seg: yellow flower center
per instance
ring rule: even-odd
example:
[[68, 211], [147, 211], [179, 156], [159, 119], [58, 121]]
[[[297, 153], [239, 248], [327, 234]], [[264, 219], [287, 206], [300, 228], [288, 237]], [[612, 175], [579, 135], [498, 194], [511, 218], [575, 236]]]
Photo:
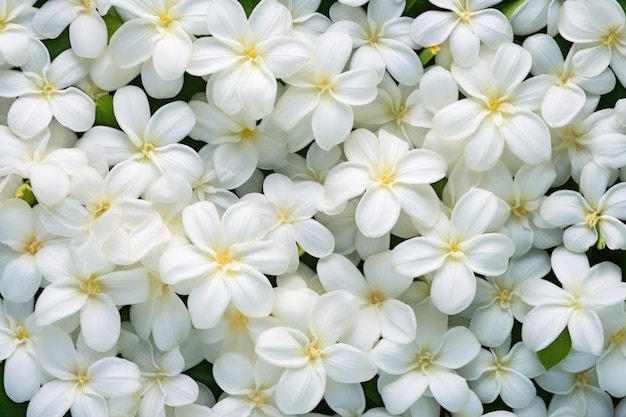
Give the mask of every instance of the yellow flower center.
[[436, 55], [441, 49], [439, 45], [434, 45], [429, 47], [429, 50], [432, 55]]
[[595, 227], [600, 219], [601, 214], [599, 212], [595, 211], [587, 214], [585, 218], [585, 222], [589, 228], [591, 228]]
[[605, 36], [602, 40], [602, 44], [606, 46], [611, 47], [616, 43], [619, 35], [619, 33], [617, 29], [611, 29]]
[[22, 325], [16, 327], [15, 335], [17, 339], [17, 343], [20, 344], [24, 342], [28, 337], [28, 333], [24, 328]]
[[220, 254], [219, 254], [216, 260], [219, 265], [224, 266], [226, 265], [232, 261], [232, 259], [228, 253], [222, 253]]
[[91, 10], [91, 2], [92, 4], [91, 0], [83, 0], [82, 2], [84, 7], [88, 10]]
[[430, 352], [423, 352], [425, 353], [420, 352], [417, 356], [415, 360], [417, 366], [421, 368], [427, 367], [431, 364], [432, 358]]
[[241, 133], [241, 137], [244, 139], [249, 139], [253, 137], [254, 133], [255, 132], [246, 128]]
[[36, 240], [35, 239], [26, 247], [26, 251], [31, 254], [34, 255], [41, 249], [41, 247], [40, 243]]
[[611, 336], [610, 340], [616, 344], [621, 344], [626, 338], [626, 329], [620, 329], [619, 331]]
[[321, 93], [324, 93], [331, 88], [331, 84], [329, 80], [327, 79], [325, 79], [319, 82], [318, 87], [321, 91]]
[[305, 348], [305, 352], [311, 361], [321, 357], [322, 355], [321, 349], [316, 345], [314, 344], [308, 344]]
[[518, 217], [524, 217], [526, 214], [526, 210], [523, 205], [520, 204], [512, 208], [511, 210], [514, 215]]
[[144, 159], [149, 159], [150, 155], [153, 151], [154, 150], [154, 146], [152, 143], [144, 142], [142, 146], [141, 151], [142, 154]]
[[382, 304], [385, 300], [383, 296], [381, 294], [377, 293], [374, 293], [370, 295], [369, 300], [370, 304], [376, 306], [378, 306]]
[[501, 103], [499, 99], [490, 99], [488, 107], [493, 111], [497, 111]]
[[242, 312], [238, 312], [232, 317], [231, 322], [232, 324], [241, 326], [242, 325], [246, 325], [249, 321], [248, 317], [241, 313]]
[[253, 393], [249, 394], [250, 401], [254, 404], [256, 408], [261, 407], [266, 404], [265, 403], [265, 397], [257, 390], [256, 389]]
[[258, 56], [257, 53], [254, 48], [252, 48], [247, 51], [245, 55], [250, 59], [252, 60], [256, 58]]
[[103, 203], [102, 203], [95, 212], [94, 214], [95, 218], [98, 218], [103, 214], [110, 208], [110, 204], [107, 202]]
[[93, 275], [89, 277], [85, 283], [86, 291], [89, 295], [94, 295], [100, 292], [101, 289], [96, 279], [96, 276]]
[[582, 373], [579, 373], [575, 374], [575, 385], [576, 385], [580, 387], [586, 387], [588, 383], [588, 377], [586, 373], [580, 372]]
[[86, 375], [84, 374], [80, 374], [78, 375], [77, 376], [77, 381], [78, 385], [82, 386], [88, 382], [88, 379]]
[[54, 86], [50, 84], [45, 84], [42, 89], [42, 93], [46, 96], [50, 96], [51, 95], [55, 92], [55, 88]]

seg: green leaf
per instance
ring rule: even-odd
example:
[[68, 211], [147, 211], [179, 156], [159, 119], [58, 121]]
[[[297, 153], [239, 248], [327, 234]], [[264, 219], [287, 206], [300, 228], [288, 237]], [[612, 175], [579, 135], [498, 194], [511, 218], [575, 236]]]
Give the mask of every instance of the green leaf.
[[381, 396], [377, 388], [377, 381], [378, 377], [373, 378], [373, 379], [362, 384], [366, 398], [368, 406], [368, 408], [377, 407], [383, 407], [383, 402]]
[[70, 48], [69, 33], [69, 28], [66, 28], [57, 38], [51, 39], [47, 39], [42, 41], [49, 51], [51, 60], [53, 60], [62, 52]]
[[109, 42], [115, 31], [123, 24], [123, 20], [112, 6], [104, 17], [103, 15], [103, 19], [106, 25], [108, 37]]
[[218, 386], [213, 377], [212, 370], [213, 365], [206, 360], [201, 362], [197, 365], [183, 372], [195, 380], [207, 386], [212, 392], [217, 399], [222, 392], [223, 392], [219, 386]]
[[415, 17], [428, 9], [432, 9], [432, 5], [426, 0], [408, 0], [406, 4], [405, 11], [403, 15], [406, 16]]
[[544, 367], [547, 370], [551, 368], [563, 360], [567, 356], [571, 349], [571, 339], [567, 328], [565, 328], [561, 334], [548, 346], [544, 349], [538, 352], [537, 355], [540, 362]]
[[498, 7], [507, 18], [510, 18], [513, 13], [520, 5], [526, 1], [527, 0], [509, 0], [502, 2]]
[[260, 1], [261, 0], [239, 0], [239, 1], [242, 5], [248, 17], [251, 13], [254, 8]]
[[109, 94], [104, 94], [96, 99], [96, 116], [95, 125], [101, 125], [119, 128], [119, 126], [116, 120], [113, 109], [113, 96]]

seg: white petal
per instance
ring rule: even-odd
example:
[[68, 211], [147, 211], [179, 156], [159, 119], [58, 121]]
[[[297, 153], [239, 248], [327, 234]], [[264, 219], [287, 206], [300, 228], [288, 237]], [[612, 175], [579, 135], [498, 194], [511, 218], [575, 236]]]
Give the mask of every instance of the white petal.
[[431, 287], [430, 293], [433, 304], [441, 311], [449, 315], [458, 313], [468, 307], [473, 299], [476, 292], [476, 278], [464, 259], [458, 259], [454, 257], [448, 257], [441, 267], [436, 272]]
[[507, 18], [500, 11], [493, 9], [486, 9], [475, 13], [471, 18], [471, 23], [473, 28], [482, 42], [490, 48], [496, 48], [500, 45], [507, 42], [511, 42], [513, 38], [513, 32], [510, 24]]
[[582, 49], [576, 52], [572, 61], [575, 71], [580, 75], [584, 77], [593, 77], [599, 74], [609, 66], [611, 59], [611, 50], [609, 46], [600, 44], [600, 45]]
[[246, 17], [243, 7], [237, 1], [221, 0], [215, 0], [208, 3], [207, 18], [207, 22], [210, 33], [214, 36], [220, 38], [236, 40], [240, 37], [243, 29], [248, 27], [248, 23]]
[[113, 102], [115, 117], [123, 131], [128, 134], [131, 140], [137, 146], [141, 146], [138, 136], [142, 135], [150, 118], [150, 110], [148, 101], [144, 92], [136, 86], [129, 86], [118, 89], [115, 94]]
[[536, 165], [550, 160], [551, 151], [550, 136], [548, 128], [537, 115], [529, 111], [518, 109], [515, 115], [510, 118], [507, 123], [502, 125], [503, 134], [508, 146], [513, 152], [517, 156], [526, 163]]
[[453, 209], [451, 217], [451, 223], [458, 236], [462, 240], [466, 240], [474, 236], [480, 235], [486, 231], [493, 219], [497, 210], [497, 201], [495, 197], [491, 192], [480, 189], [472, 189], [463, 195], [458, 201]]
[[41, 284], [41, 274], [36, 266], [34, 257], [29, 253], [24, 253], [10, 261], [3, 272], [4, 276], [0, 283], [0, 292], [5, 300], [16, 302], [25, 302], [29, 300], [34, 296]]
[[188, 135], [193, 128], [196, 122], [196, 118], [190, 107], [185, 103], [181, 101], [177, 101], [165, 105], [159, 108], [149, 120], [145, 129], [145, 138], [153, 144], [162, 146], [178, 142]]
[[331, 169], [328, 174], [325, 181], [324, 186], [325, 195], [331, 206], [335, 207], [352, 198], [361, 195], [365, 190], [366, 186], [370, 180], [368, 170], [362, 164], [349, 162], [345, 162], [338, 165]]
[[313, 307], [309, 320], [310, 331], [321, 345], [325, 346], [336, 343], [358, 313], [358, 308], [353, 295], [343, 290], [336, 290], [321, 296], [317, 301]]
[[192, 53], [186, 71], [195, 76], [212, 74], [225, 69], [231, 67], [241, 60], [241, 57], [237, 56], [235, 52], [230, 45], [219, 41], [217, 38], [209, 37], [202, 37], [194, 42], [192, 46]]
[[95, 121], [95, 104], [89, 96], [80, 90], [74, 87], [70, 87], [65, 90], [58, 92], [58, 95], [50, 98], [50, 104], [55, 118], [63, 125], [77, 132], [83, 132], [92, 127]]
[[515, 248], [511, 240], [505, 235], [498, 233], [490, 233], [478, 236], [460, 244], [459, 247], [465, 254], [469, 267], [474, 271], [481, 274], [491, 276], [496, 276], [504, 273], [508, 266], [508, 259], [513, 255]]
[[335, 244], [334, 237], [330, 231], [327, 228], [317, 221], [312, 219], [308, 219], [297, 222], [294, 226], [294, 236], [296, 241], [302, 248], [306, 252], [317, 258], [321, 258], [328, 255], [333, 251]]
[[435, 370], [426, 373], [429, 384], [428, 386], [432, 394], [439, 403], [448, 410], [452, 412], [457, 412], [467, 405], [469, 398], [469, 388], [465, 379], [454, 373], [444, 371]]
[[265, 64], [276, 78], [283, 78], [288, 77], [294, 74], [308, 62], [312, 53], [312, 45], [299, 39], [281, 36], [269, 39], [259, 44], [257, 48], [262, 55]]
[[276, 403], [278, 407], [283, 413], [290, 414], [300, 414], [309, 412], [319, 403], [322, 398], [326, 384], [326, 375], [320, 361], [315, 361], [310, 363], [303, 367], [294, 369], [290, 368], [286, 369], [276, 387]]
[[47, 383], [34, 395], [29, 404], [27, 414], [28, 417], [62, 417], [69, 409], [75, 400], [76, 393], [76, 384], [69, 382], [56, 380]]
[[446, 106], [435, 114], [433, 120], [433, 127], [441, 138], [445, 140], [453, 140], [471, 136], [478, 128], [481, 123], [487, 115], [487, 111], [481, 108], [480, 102], [470, 99], [463, 99]]
[[392, 39], [381, 39], [379, 42], [379, 50], [383, 57], [388, 71], [398, 82], [404, 85], [414, 85], [418, 83], [423, 73], [423, 67], [415, 51], [408, 46]]
[[168, 378], [166, 383], [163, 385], [166, 393], [166, 403], [168, 406], [177, 407], [193, 403], [198, 398], [199, 390], [198, 383], [193, 379], [187, 375], [183, 374], [179, 374]]
[[377, 368], [366, 353], [355, 347], [343, 343], [336, 344], [324, 350], [324, 365], [328, 377], [342, 383], [354, 383], [366, 381], [372, 378], [376, 373]]
[[230, 290], [232, 303], [243, 315], [251, 317], [264, 317], [270, 314], [274, 304], [274, 300], [272, 287], [268, 279], [263, 274], [252, 268], [242, 266], [241, 270], [237, 273], [236, 277], [228, 277], [226, 282]]
[[165, 35], [155, 42], [153, 46], [152, 62], [155, 70], [158, 75], [165, 80], [169, 81], [174, 80], [182, 76], [191, 58], [192, 48], [192, 43], [190, 37], [181, 29], [167, 31]]
[[40, 372], [37, 360], [26, 348], [17, 348], [13, 354], [5, 360], [4, 369], [4, 388], [7, 396], [13, 401], [19, 403], [30, 400], [40, 388]]
[[402, 274], [418, 277], [438, 269], [443, 265], [446, 259], [447, 247], [445, 243], [438, 240], [426, 237], [417, 237], [402, 242], [392, 249], [392, 262], [395, 269]]
[[[115, 305], [108, 296], [99, 294], [88, 298], [80, 313], [81, 331], [87, 345], [91, 348], [100, 352], [104, 352], [112, 348], [116, 343], [119, 337], [120, 331], [120, 317], [117, 309]], [[102, 331], [102, 329], [107, 329], [107, 331]]]
[[381, 322], [381, 335], [385, 338], [398, 343], [409, 343], [415, 339], [416, 325], [415, 315], [412, 309], [406, 304], [399, 300], [393, 299], [385, 300], [380, 312]]
[[518, 408], [527, 407], [535, 397], [536, 393], [535, 385], [525, 376], [515, 371], [511, 370], [510, 371], [503, 373], [502, 381], [501, 398], [508, 406]]
[[566, 327], [571, 315], [571, 310], [566, 307], [548, 305], [536, 307], [526, 315], [522, 329], [522, 338], [527, 347], [536, 352], [543, 349], [553, 342]]
[[598, 315], [594, 312], [589, 312], [585, 311], [581, 312], [576, 311], [572, 314], [568, 324], [568, 328], [572, 342], [572, 348], [578, 351], [590, 353], [593, 355], [599, 355], [602, 353], [604, 336], [602, 324]]
[[450, 35], [449, 43], [450, 49], [454, 62], [463, 67], [466, 67], [473, 64], [477, 60], [480, 47], [480, 40], [472, 28], [469, 23], [459, 22]]
[[381, 394], [386, 409], [393, 415], [399, 415], [403, 413], [420, 398], [428, 387], [429, 381], [423, 373], [418, 371], [411, 371], [401, 376], [393, 379], [391, 382], [381, 386], [380, 382], [378, 383], [379, 387], [378, 389]]
[[10, 107], [7, 117], [7, 122], [10, 128], [21, 137], [26, 138], [30, 138], [44, 130], [49, 124], [53, 115], [53, 111], [51, 106], [47, 99], [43, 97], [31, 95], [25, 95], [18, 98]]
[[237, 395], [244, 394], [246, 390], [251, 389], [254, 385], [254, 369], [251, 363], [246, 359], [239, 355], [227, 352], [220, 356], [215, 362], [213, 366], [213, 373], [215, 380], [224, 391], [232, 395]]
[[360, 231], [367, 237], [379, 237], [389, 232], [397, 222], [401, 210], [401, 206], [400, 202], [393, 192], [392, 188], [384, 185], [375, 185], [367, 189], [359, 202], [355, 215], [355, 221]]
[[288, 87], [278, 101], [274, 110], [272, 117], [275, 121], [282, 129], [287, 130], [292, 128], [316, 107], [319, 99], [317, 93], [312, 89], [306, 89], [295, 87]]
[[129, 395], [133, 394], [140, 389], [140, 373], [136, 364], [128, 360], [115, 357], [106, 357], [97, 361], [90, 366], [87, 373], [90, 387], [100, 395], [107, 397], [112, 397]]
[[256, 354], [265, 361], [271, 364], [282, 367], [291, 368], [300, 368], [306, 366], [310, 358], [305, 355], [305, 347], [309, 343], [309, 339], [302, 333], [296, 329], [284, 327], [275, 327], [262, 332], [257, 339], [255, 350]]
[[82, 309], [87, 299], [87, 295], [78, 291], [76, 284], [65, 281], [53, 284], [45, 288], [43, 292], [37, 300], [36, 307], [37, 322], [41, 324], [49, 324], [68, 316]]
[[590, 228], [586, 223], [578, 223], [567, 228], [563, 234], [563, 243], [566, 248], [574, 252], [585, 252], [598, 241], [598, 233], [596, 228]]
[[411, 29], [411, 36], [414, 41], [420, 45], [427, 47], [439, 45], [446, 40], [457, 24], [457, 20], [453, 13], [441, 11], [426, 11], [418, 16], [412, 24]]
[[525, 79], [529, 72], [532, 64], [532, 57], [530, 53], [517, 44], [507, 43], [498, 48], [492, 63], [491, 73], [495, 83], [502, 88], [511, 89], [519, 84]]
[[[222, 317], [225, 310], [230, 301], [230, 294], [227, 286], [223, 279], [219, 277], [212, 277], [202, 279], [195, 285], [190, 294], [188, 300], [188, 306], [193, 325], [200, 329], [210, 328], [216, 325]], [[212, 306], [210, 310], [205, 309], [208, 304]]]
[[110, 41], [110, 51], [114, 60], [120, 67], [125, 68], [131, 67], [142, 63], [147, 60], [151, 56], [154, 39], [156, 33], [153, 29], [154, 25], [146, 20], [140, 19], [136, 19], [125, 23], [115, 32]]
[[317, 106], [313, 111], [312, 118], [312, 129], [316, 143], [324, 150], [328, 150], [344, 141], [348, 136], [353, 126], [353, 111], [349, 105], [336, 101], [328, 95], [321, 96]]
[[101, 55], [107, 44], [107, 29], [103, 19], [99, 16], [95, 16], [87, 14], [80, 14], [70, 25], [70, 42], [72, 49], [78, 56], [86, 58], [96, 58]]
[[470, 329], [475, 335], [478, 340], [485, 346], [491, 347], [500, 346], [510, 334], [513, 324], [513, 316], [510, 311], [500, 307], [500, 302], [496, 301], [486, 306], [480, 308], [473, 314], [470, 325]]
[[375, 72], [368, 68], [357, 68], [338, 75], [332, 81], [332, 87], [330, 92], [334, 99], [342, 103], [352, 105], [363, 105], [369, 103], [376, 97], [377, 93], [376, 87], [378, 82], [378, 77]]

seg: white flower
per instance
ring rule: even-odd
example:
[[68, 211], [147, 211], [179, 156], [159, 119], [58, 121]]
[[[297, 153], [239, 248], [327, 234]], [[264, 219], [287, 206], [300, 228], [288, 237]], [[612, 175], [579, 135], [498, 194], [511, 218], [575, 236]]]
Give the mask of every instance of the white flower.
[[37, 349], [37, 356], [43, 369], [49, 374], [50, 378], [32, 398], [27, 409], [27, 417], [62, 417], [69, 409], [74, 417], [105, 416], [109, 414], [106, 399], [134, 394], [140, 390], [140, 373], [137, 365], [127, 360], [111, 356], [98, 356], [79, 345], [78, 353], [70, 337], [60, 329], [51, 326], [42, 330], [39, 335], [40, 342]]
[[128, 354], [128, 359], [132, 360], [138, 366], [141, 373], [141, 397], [137, 417], [166, 417], [165, 406], [176, 407], [183, 406], [195, 402], [199, 393], [198, 383], [189, 376], [182, 373], [185, 368], [185, 361], [178, 346], [166, 352], [155, 350], [149, 341], [139, 341], [134, 350]]
[[549, 130], [544, 122], [533, 111], [538, 109], [551, 82], [548, 76], [538, 76], [525, 80], [531, 67], [532, 59], [531, 54], [518, 45], [509, 43], [499, 47], [495, 53], [483, 47], [476, 63], [466, 68], [453, 64], [451, 70], [466, 98], [446, 106], [435, 114], [433, 121], [433, 128], [441, 140], [453, 140], [467, 138], [464, 154], [465, 162], [469, 168], [477, 170], [486, 170], [494, 166], [501, 157], [505, 142], [511, 151], [524, 162], [530, 164], [538, 164], [549, 160], [551, 151]]
[[557, 247], [552, 254], [552, 268], [562, 288], [546, 280], [528, 280], [523, 283], [521, 289], [521, 297], [524, 302], [534, 307], [524, 318], [522, 330], [522, 339], [531, 350], [538, 351], [548, 346], [567, 326], [572, 342], [572, 348], [578, 351], [600, 356], [603, 349], [604, 335], [598, 312], [603, 308], [622, 303], [626, 297], [626, 283], [621, 282], [621, 272], [618, 266], [610, 262], [602, 262], [590, 268], [587, 256], [569, 251], [563, 247]]
[[211, 157], [214, 168], [219, 179], [226, 182], [230, 185], [229, 189], [237, 188], [249, 179], [257, 167], [261, 169], [272, 169], [282, 165], [288, 152], [284, 132], [268, 117], [257, 124], [257, 119], [245, 111], [230, 115], [211, 104], [196, 100], [192, 100], [189, 104], [198, 122], [189, 134], [191, 138], [211, 144], [212, 153]]
[[334, 3], [331, 7], [329, 12], [334, 24], [327, 30], [344, 32], [351, 36], [355, 50], [350, 62], [350, 68], [371, 68], [375, 70], [381, 80], [386, 69], [392, 77], [401, 84], [408, 85], [414, 85], [418, 83], [423, 73], [423, 66], [414, 50], [418, 48], [409, 36], [412, 19], [402, 15], [406, 5], [404, 0], [370, 0], [367, 7], [367, 16], [361, 7], [350, 7], [340, 3]]
[[12, 103], [7, 117], [9, 127], [20, 136], [26, 138], [32, 137], [44, 130], [50, 123], [53, 117], [61, 124], [77, 132], [84, 132], [92, 126], [95, 120], [95, 103], [87, 94], [73, 86], [79, 82], [87, 75], [88, 69], [87, 60], [78, 57], [70, 50], [63, 51], [51, 63], [49, 52], [41, 42], [33, 42], [29, 49], [30, 53], [28, 63], [22, 67], [22, 71], [10, 70], [0, 70], [0, 97], [19, 97]]
[[449, 220], [445, 215], [441, 215], [433, 227], [422, 232], [422, 236], [412, 238], [400, 243], [392, 250], [394, 267], [401, 273], [414, 277], [418, 277], [429, 272], [435, 272], [432, 279], [431, 296], [432, 302], [445, 314], [456, 314], [469, 306], [476, 292], [476, 273], [495, 276], [505, 272], [510, 258], [514, 251], [514, 245], [508, 237], [500, 233], [487, 232], [498, 215], [498, 203], [496, 197], [488, 191], [477, 189], [472, 189], [461, 197], [454, 207]]
[[617, 307], [600, 312], [600, 316], [604, 330], [605, 338], [605, 347], [604, 351], [597, 360], [596, 368], [599, 387], [615, 397], [622, 397], [626, 396], [626, 388], [622, 383], [622, 377], [626, 371], [626, 312], [623, 305], [619, 305]]
[[401, 294], [409, 288], [412, 278], [401, 275], [394, 271], [390, 262], [390, 251], [367, 257], [363, 266], [363, 274], [346, 258], [337, 254], [332, 254], [319, 260], [317, 266], [318, 276], [325, 290], [329, 291], [343, 289], [353, 294], [359, 305], [359, 313], [353, 324], [341, 340], [367, 352], [371, 349], [381, 336], [399, 343], [410, 343], [414, 337], [416, 329], [416, 324], [414, 312], [408, 305], [397, 299]]
[[626, 225], [620, 220], [626, 220], [626, 184], [622, 183], [617, 184], [607, 189], [610, 179], [609, 171], [592, 162], [583, 169], [580, 181], [580, 193], [572, 190], [558, 190], [546, 198], [541, 207], [541, 217], [552, 225], [566, 228], [563, 234], [563, 243], [567, 249], [577, 252], [585, 252], [593, 245], [597, 243], [600, 248], [606, 246], [610, 249], [626, 249]]
[[23, 66], [28, 60], [32, 41], [37, 35], [32, 30], [32, 20], [37, 10], [34, 6], [37, 0], [23, 0], [19, 1], [11, 0], [2, 0], [0, 3], [1, 7], [0, 18], [1, 25], [0, 30], [0, 63], [7, 63], [11, 66], [18, 67]]
[[251, 359], [232, 353], [224, 353], [215, 362], [213, 368], [213, 375], [216, 382], [228, 395], [223, 398], [211, 409], [216, 416], [261, 417], [271, 417], [284, 416], [276, 407], [275, 392], [276, 386], [281, 375], [282, 369], [255, 358]]
[[67, 198], [70, 188], [70, 177], [80, 168], [88, 165], [87, 155], [81, 150], [74, 148], [76, 141], [76, 134], [53, 121], [48, 128], [44, 128], [42, 132], [27, 140], [17, 137], [11, 129], [5, 126], [0, 126], [0, 141], [3, 151], [0, 155], [0, 176], [9, 173], [16, 173], [25, 179], [29, 179], [37, 201], [43, 205], [54, 205]]
[[278, 102], [272, 115], [278, 126], [285, 130], [290, 130], [302, 119], [311, 114], [311, 125], [316, 143], [325, 151], [341, 143], [347, 138], [353, 126], [354, 114], [351, 106], [369, 104], [376, 96], [376, 86], [378, 82], [378, 76], [375, 71], [369, 68], [359, 68], [343, 72], [352, 50], [352, 41], [347, 34], [332, 31], [324, 34], [317, 38], [314, 50], [309, 64], [295, 74], [284, 79], [289, 86]]
[[34, 297], [42, 282], [42, 278], [39, 265], [47, 257], [46, 253], [54, 245], [62, 244], [66, 248], [57, 237], [45, 230], [40, 222], [41, 207], [31, 208], [25, 201], [18, 199], [11, 199], [0, 206], [0, 222], [3, 226], [0, 230], [0, 244], [5, 244], [7, 248], [2, 250], [0, 265], [0, 293], [5, 300], [16, 302], [25, 302]]
[[264, 0], [255, 7], [248, 20], [241, 4], [234, 0], [209, 0], [208, 4], [207, 21], [211, 37], [204, 37], [194, 42], [191, 61], [186, 71], [193, 75], [217, 74], [211, 90], [206, 92], [210, 102], [215, 104], [227, 114], [232, 114], [244, 111], [256, 120], [272, 113], [277, 92], [276, 78], [283, 78], [291, 75], [305, 65], [310, 56], [310, 41], [289, 36], [292, 28], [291, 16], [288, 9], [274, 0]]
[[207, 34], [207, 30], [204, 18], [207, 8], [206, 2], [197, 0], [178, 0], [165, 2], [152, 0], [147, 1], [137, 0], [111, 0], [112, 5], [126, 12], [131, 18], [115, 31], [110, 41], [110, 52], [114, 61], [122, 68], [130, 68], [143, 63], [141, 71], [143, 84], [149, 94], [159, 98], [172, 97], [179, 92], [183, 84], [183, 75], [191, 59], [193, 35]]
[[623, 51], [626, 46], [626, 15], [620, 4], [614, 0], [596, 0], [587, 4], [574, 1], [567, 1], [563, 4], [563, 8], [559, 23], [559, 32], [564, 38], [581, 47], [575, 54], [572, 61], [575, 69], [583, 76], [592, 77], [601, 73], [610, 65], [615, 74], [622, 84], [626, 84], [626, 56]]
[[33, 310], [33, 299], [23, 303], [16, 303], [0, 300], [0, 360], [4, 360], [4, 368], [3, 387], [7, 395], [12, 401], [20, 403], [31, 399], [38, 390], [40, 386], [41, 373], [35, 349], [40, 328], [36, 325]]
[[[265, 273], [275, 275], [285, 272], [289, 263], [285, 248], [279, 243], [264, 239], [266, 231], [261, 226], [257, 208], [250, 202], [238, 202], [227, 208], [221, 219], [214, 204], [203, 201], [188, 206], [183, 212], [183, 224], [189, 238], [193, 244], [172, 248], [165, 251], [160, 260], [159, 268], [163, 281], [169, 284], [175, 284], [187, 280], [194, 280], [188, 300], [188, 305], [193, 325], [198, 328], [210, 328], [217, 324], [230, 302], [239, 310], [246, 315], [254, 317], [262, 317], [269, 314], [273, 306], [274, 299], [271, 285]], [[210, 305], [211, 310], [205, 309]]]
[[449, 40], [450, 52], [455, 63], [461, 66], [466, 67], [474, 63], [478, 57], [481, 42], [491, 48], [495, 49], [504, 44], [512, 42], [513, 36], [512, 28], [504, 15], [496, 9], [486, 9], [490, 6], [500, 3], [501, 0], [478, 1], [474, 0], [430, 0], [435, 6], [452, 11], [425, 11], [416, 18], [411, 27], [411, 36], [416, 43], [427, 48], [437, 47], [445, 41]]
[[531, 351], [520, 341], [510, 348], [510, 339], [505, 344], [489, 350], [481, 349], [477, 357], [460, 371], [462, 375], [468, 379], [470, 388], [475, 391], [483, 403], [492, 403], [499, 395], [508, 407], [519, 408], [529, 406], [536, 394], [536, 390], [531, 380], [543, 372], [544, 370], [535, 353]]
[[430, 185], [444, 177], [446, 169], [445, 161], [437, 154], [431, 151], [419, 149], [410, 150], [407, 142], [383, 130], [378, 133], [378, 137], [366, 129], [357, 129], [349, 135], [344, 144], [344, 152], [348, 161], [335, 166], [328, 174], [324, 183], [325, 199], [325, 208], [332, 210], [354, 197], [360, 197], [355, 216], [356, 223], [360, 231], [367, 237], [378, 237], [389, 232], [397, 222], [402, 209], [420, 224], [429, 227], [434, 224], [439, 214], [439, 201], [434, 191]]
[[81, 139], [77, 146], [91, 154], [98, 153], [100, 158], [104, 157], [109, 165], [119, 164], [125, 161], [135, 161], [147, 172], [152, 181], [166, 172], [176, 172], [191, 181], [192, 171], [200, 170], [202, 165], [199, 157], [191, 148], [178, 142], [188, 135], [196, 124], [196, 117], [188, 104], [181, 101], [176, 101], [163, 105], [151, 116], [148, 99], [141, 88], [133, 86], [126, 86], [116, 91], [113, 100], [113, 111], [122, 131], [106, 126], [97, 126], [89, 130]]
[[47, 258], [41, 265], [42, 273], [50, 283], [39, 296], [34, 307], [38, 325], [48, 325], [75, 314], [79, 314], [81, 331], [87, 346], [99, 352], [104, 352], [114, 347], [120, 335], [120, 315], [117, 307], [145, 301], [148, 295], [148, 284], [147, 273], [144, 268], [124, 269], [115, 269], [114, 265], [94, 253], [86, 254], [88, 262], [81, 256], [64, 248], [56, 248], [48, 252]]
[[615, 76], [608, 68], [593, 77], [583, 77], [576, 70], [572, 63], [572, 59], [576, 51], [575, 47], [571, 48], [564, 61], [556, 41], [550, 36], [543, 34], [536, 34], [526, 39], [522, 46], [532, 54], [533, 60], [531, 71], [532, 75], [547, 74], [552, 77], [553, 84], [548, 90], [541, 104], [541, 116], [550, 127], [561, 127], [569, 123], [580, 113], [588, 99], [586, 92], [595, 95], [603, 95], [613, 90], [615, 83]]
[[466, 365], [476, 357], [480, 350], [480, 345], [471, 332], [466, 328], [460, 326], [447, 329], [447, 317], [426, 303], [417, 306], [416, 313], [418, 330], [413, 343], [401, 344], [384, 338], [372, 349], [371, 356], [381, 372], [377, 385], [386, 408], [391, 414], [401, 414], [411, 407], [415, 406], [422, 396], [432, 396], [443, 407], [452, 412], [459, 412], [470, 400], [470, 391], [466, 381], [454, 371]]
[[357, 314], [357, 307], [353, 296], [345, 290], [335, 290], [320, 296], [314, 303], [308, 315], [300, 313], [299, 316], [306, 319], [302, 330], [290, 327], [277, 327], [267, 330], [260, 334], [256, 344], [256, 353], [263, 360], [271, 364], [285, 369], [276, 386], [276, 404], [283, 413], [292, 414], [299, 414], [311, 411], [322, 398], [328, 378], [340, 383], [359, 383], [370, 379], [376, 374], [376, 367], [366, 353], [350, 345], [337, 342]]
[[524, 317], [531, 308], [521, 300], [521, 284], [527, 280], [539, 280], [548, 274], [551, 268], [549, 256], [543, 251], [533, 249], [521, 257], [512, 259], [506, 272], [498, 277], [486, 276], [484, 280], [478, 280], [476, 296], [471, 306], [476, 310], [472, 313], [469, 328], [475, 335], [482, 345], [490, 347], [500, 346], [510, 336], [514, 323], [514, 317], [518, 322], [523, 322]]
[[33, 19], [33, 26], [36, 31], [47, 38], [52, 39], [57, 38], [69, 24], [69, 30], [70, 46], [76, 55], [85, 58], [96, 58], [101, 55], [107, 45], [108, 37], [106, 24], [101, 16], [105, 15], [110, 7], [110, 0], [52, 0], [44, 3], [37, 11]]

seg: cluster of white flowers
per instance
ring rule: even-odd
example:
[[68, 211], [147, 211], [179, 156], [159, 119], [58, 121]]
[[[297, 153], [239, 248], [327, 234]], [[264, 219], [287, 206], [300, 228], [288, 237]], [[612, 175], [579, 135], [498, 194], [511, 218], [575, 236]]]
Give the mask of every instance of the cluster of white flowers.
[[406, 0], [340, 0], [320, 14], [321, 0], [262, 0], [247, 12], [237, 0], [0, 0], [0, 356], [5, 394], [16, 403], [27, 402], [26, 417], [31, 417], [182, 417], [440, 417], [626, 417], [626, 281], [626, 100], [602, 101], [607, 94], [626, 85], [626, 15], [617, 0], [524, 0], [499, 4], [501, 0], [435, 0], [415, 17], [405, 16]]

